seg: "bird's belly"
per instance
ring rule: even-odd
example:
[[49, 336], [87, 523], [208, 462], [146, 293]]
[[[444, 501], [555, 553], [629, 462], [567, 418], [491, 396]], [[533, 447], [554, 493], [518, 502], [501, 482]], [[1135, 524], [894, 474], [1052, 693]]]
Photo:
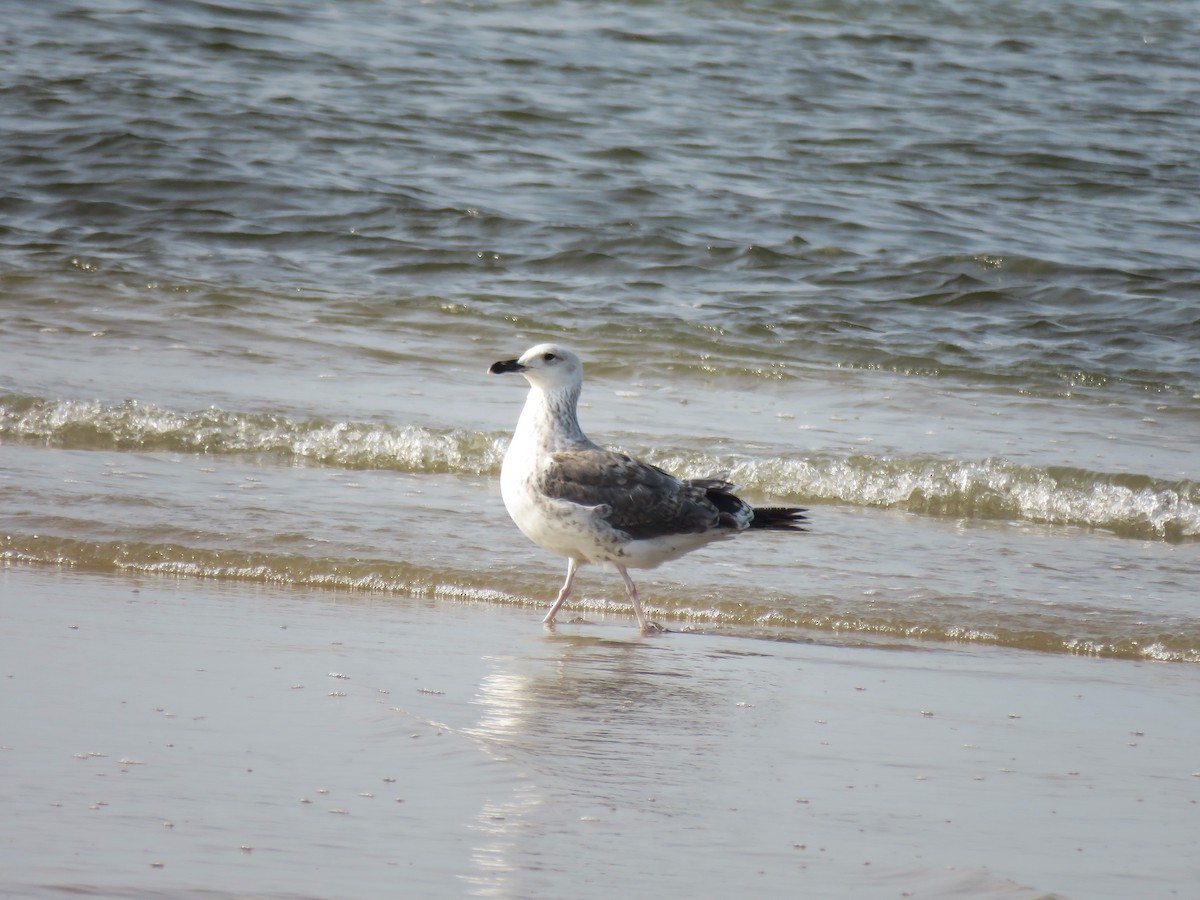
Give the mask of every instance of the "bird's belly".
[[731, 529], [697, 534], [681, 534], [631, 541], [622, 546], [620, 556], [611, 560], [629, 568], [649, 569], [678, 558], [690, 552], [715, 541], [726, 540], [737, 534]]

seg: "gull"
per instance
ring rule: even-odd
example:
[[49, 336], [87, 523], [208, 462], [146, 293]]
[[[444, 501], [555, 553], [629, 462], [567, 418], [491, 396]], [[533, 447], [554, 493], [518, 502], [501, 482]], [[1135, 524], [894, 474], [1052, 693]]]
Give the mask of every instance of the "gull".
[[578, 422], [577, 406], [584, 379], [580, 357], [564, 347], [548, 343], [534, 346], [518, 358], [495, 362], [488, 374], [520, 373], [531, 387], [502, 464], [501, 488], [504, 504], [514, 523], [534, 544], [569, 559], [565, 582], [542, 622], [552, 629], [556, 615], [570, 595], [578, 567], [585, 563], [611, 564], [622, 577], [642, 633], [661, 630], [646, 619], [629, 568], [650, 569], [714, 541], [729, 539], [747, 530], [803, 531], [804, 509], [777, 507], [756, 509], [732, 493], [733, 484], [720, 478], [681, 479], [653, 465], [597, 445], [584, 434]]

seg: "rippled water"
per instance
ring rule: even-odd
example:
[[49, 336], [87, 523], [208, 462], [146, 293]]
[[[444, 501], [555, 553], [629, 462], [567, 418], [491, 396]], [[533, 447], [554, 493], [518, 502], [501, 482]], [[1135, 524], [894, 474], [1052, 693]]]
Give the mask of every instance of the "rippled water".
[[[300, 583], [537, 606], [554, 594], [561, 564], [526, 545], [506, 520], [494, 481], [521, 391], [483, 376], [487, 365], [547, 336], [576, 346], [589, 366], [583, 424], [594, 435], [689, 476], [728, 471], [750, 499], [811, 505], [813, 534], [715, 548], [646, 577], [649, 603], [668, 624], [762, 636], [858, 641], [975, 641], [1048, 650], [1200, 661], [1200, 619], [1195, 604], [1200, 528], [1200, 268], [1196, 267], [1200, 72], [1192, 3], [980, 3], [904, 3], [322, 4], [119, 3], [8, 5], [0, 53], [0, 550], [7, 562]], [[583, 610], [622, 609], [620, 583], [592, 572], [584, 580]]]

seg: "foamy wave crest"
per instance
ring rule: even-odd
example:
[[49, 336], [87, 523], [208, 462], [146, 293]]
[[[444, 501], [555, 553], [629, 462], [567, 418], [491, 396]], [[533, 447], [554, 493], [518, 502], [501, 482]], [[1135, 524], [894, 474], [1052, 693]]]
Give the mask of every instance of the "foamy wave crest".
[[[997, 457], [976, 461], [937, 458], [815, 455], [795, 458], [743, 459], [647, 449], [646, 458], [684, 477], [708, 477], [723, 471], [744, 490], [799, 503], [834, 502], [961, 518], [1006, 519], [1109, 530], [1119, 536], [1180, 541], [1200, 540], [1200, 481], [1155, 479], [1145, 475], [1097, 472], [1069, 467], [1036, 467]], [[392, 469], [417, 473], [494, 474], [499, 471], [508, 438], [474, 431], [311, 419], [295, 420], [277, 414], [252, 414], [211, 408], [192, 412], [178, 412], [132, 400], [116, 403], [9, 396], [0, 396], [0, 439], [35, 441], [71, 449], [106, 449], [224, 454], [266, 454], [289, 460], [363, 469]]]
[[1104, 473], [1066, 467], [1040, 467], [1021, 465], [999, 457], [975, 461], [913, 457], [892, 458], [858, 455], [744, 461], [675, 457], [656, 460], [663, 466], [693, 476], [726, 470], [740, 487], [794, 502], [835, 502], [962, 518], [1009, 519], [1110, 530], [1120, 536], [1181, 541], [1200, 539], [1200, 482], [1160, 480], [1141, 475]]
[[496, 438], [476, 432], [313, 419], [297, 421], [281, 415], [232, 412], [215, 408], [190, 412], [179, 412], [133, 400], [113, 404], [99, 401], [55, 400], [11, 395], [0, 397], [0, 438], [40, 442], [71, 449], [107, 449], [228, 454], [267, 454], [352, 468], [380, 468], [432, 473], [451, 472], [478, 474], [498, 470], [505, 443]]

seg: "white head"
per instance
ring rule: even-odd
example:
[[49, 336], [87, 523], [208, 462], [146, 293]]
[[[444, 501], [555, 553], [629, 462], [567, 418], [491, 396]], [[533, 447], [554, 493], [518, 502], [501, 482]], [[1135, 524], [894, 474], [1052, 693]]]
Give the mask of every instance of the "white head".
[[556, 344], [544, 343], [530, 348], [520, 358], [496, 362], [489, 369], [489, 374], [499, 374], [517, 372], [523, 375], [531, 385], [549, 393], [556, 393], [564, 391], [578, 391], [582, 384], [582, 362], [573, 352]]

